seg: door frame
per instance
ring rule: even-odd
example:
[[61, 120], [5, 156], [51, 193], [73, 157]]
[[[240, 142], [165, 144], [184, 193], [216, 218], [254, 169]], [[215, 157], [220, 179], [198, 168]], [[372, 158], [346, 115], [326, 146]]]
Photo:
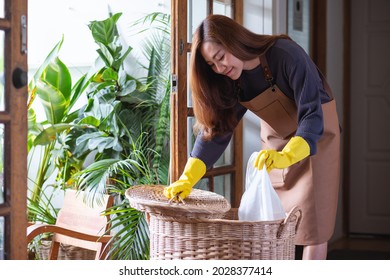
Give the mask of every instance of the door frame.
[[[343, 122], [342, 126], [343, 128], [342, 139], [343, 143], [342, 147], [343, 151], [342, 178], [342, 191], [343, 195], [342, 200], [342, 232], [344, 236], [348, 236], [350, 231], [349, 223], [350, 207], [350, 120], [350, 116], [351, 112], [350, 107], [350, 78], [351, 80], [350, 71], [350, 66], [351, 60], [350, 55], [344, 55], [343, 68]], [[351, 4], [351, 0], [343, 0], [343, 13], [344, 17], [343, 28], [344, 39], [343, 46], [343, 54], [349, 54], [351, 45], [350, 37], [351, 21], [351, 13], [350, 15]]]
[[[26, 238], [27, 216], [26, 212], [27, 194], [27, 100], [28, 93], [27, 83], [27, 0], [5, 0], [5, 18], [0, 20], [0, 29], [5, 31], [4, 57], [5, 97], [5, 110], [0, 113], [0, 123], [4, 124], [5, 129], [4, 134], [4, 203], [0, 205], [0, 216], [5, 217], [4, 232], [4, 259], [27, 259], [27, 243]], [[16, 76], [14, 72], [18, 68], [24, 71], [22, 78], [24, 79], [25, 85], [15, 87], [13, 80]], [[22, 17], [24, 15], [24, 22], [22, 23]]]

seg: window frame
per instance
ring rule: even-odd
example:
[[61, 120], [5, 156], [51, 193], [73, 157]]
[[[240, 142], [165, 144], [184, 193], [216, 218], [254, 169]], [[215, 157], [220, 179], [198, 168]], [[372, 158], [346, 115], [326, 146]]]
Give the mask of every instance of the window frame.
[[[172, 49], [171, 64], [172, 74], [171, 111], [171, 141], [170, 145], [171, 151], [170, 177], [172, 182], [176, 181], [180, 176], [183, 171], [188, 158], [188, 151], [187, 132], [188, 128], [187, 119], [194, 116], [192, 108], [188, 107], [187, 98], [187, 61], [191, 48], [191, 44], [188, 40], [188, 1], [172, 0], [171, 3], [172, 31], [171, 35]], [[231, 197], [229, 198], [233, 207], [238, 207], [241, 200], [243, 179], [243, 143], [243, 122], [241, 121], [234, 131], [232, 146], [232, 156], [233, 160], [231, 165], [226, 165], [209, 169], [203, 178], [207, 178], [209, 183], [208, 187], [212, 192], [214, 189], [214, 177], [224, 175], [231, 175]], [[243, 20], [243, 0], [231, 0], [232, 14], [232, 18], [242, 24]], [[207, 14], [213, 14], [213, 1], [208, 0], [206, 5], [207, 9]]]

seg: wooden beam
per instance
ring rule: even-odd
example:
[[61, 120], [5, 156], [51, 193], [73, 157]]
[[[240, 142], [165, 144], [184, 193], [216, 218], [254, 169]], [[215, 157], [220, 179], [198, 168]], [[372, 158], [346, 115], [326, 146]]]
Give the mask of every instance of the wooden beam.
[[171, 154], [170, 177], [171, 182], [178, 180], [183, 170], [187, 160], [187, 144], [185, 140], [187, 137], [187, 75], [187, 51], [188, 47], [187, 36], [187, 16], [181, 16], [187, 14], [187, 1], [172, 0], [171, 14], [172, 22], [171, 34], [172, 40], [172, 75], [177, 76], [176, 91], [172, 91], [171, 96], [171, 126], [170, 130], [171, 138]]

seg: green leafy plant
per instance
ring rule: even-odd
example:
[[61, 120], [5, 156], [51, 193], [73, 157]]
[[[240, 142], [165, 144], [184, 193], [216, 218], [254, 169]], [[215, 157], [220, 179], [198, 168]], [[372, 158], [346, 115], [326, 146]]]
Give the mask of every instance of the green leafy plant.
[[[91, 148], [97, 149], [94, 163], [78, 173], [78, 187], [85, 190], [92, 196], [107, 191], [116, 194], [116, 203], [107, 213], [111, 216], [111, 229], [116, 232], [116, 237], [110, 253], [110, 257], [121, 259], [147, 259], [149, 255], [149, 242], [148, 229], [143, 214], [130, 207], [124, 195], [127, 188], [140, 184], [166, 184], [168, 180], [169, 152], [169, 105], [170, 83], [169, 57], [170, 49], [169, 39], [170, 17], [164, 14], [154, 13], [145, 18], [144, 22], [154, 23], [157, 19], [161, 19], [166, 32], [161, 32], [161, 28], [157, 29], [159, 34], [153, 33], [150, 38], [144, 41], [143, 50], [148, 66], [140, 65], [147, 70], [147, 77], [136, 79], [128, 75], [117, 61], [125, 62], [118, 53], [121, 48], [116, 36], [117, 32], [110, 21], [92, 22], [89, 26], [95, 39], [100, 48], [97, 53], [104, 64], [94, 77], [88, 93], [89, 102], [84, 111], [84, 118], [79, 121], [88, 122], [91, 127], [95, 125], [94, 129], [78, 138], [78, 147]], [[101, 41], [102, 31], [111, 40]]]
[[[37, 220], [48, 212], [52, 213], [56, 210], [50, 209], [47, 202], [40, 201], [43, 195], [42, 191], [53, 172], [57, 172], [55, 187], [60, 188], [70, 187], [88, 191], [86, 199], [98, 202], [100, 193], [109, 193], [115, 197], [114, 206], [106, 212], [111, 216], [111, 228], [116, 234], [108, 257], [118, 259], [147, 259], [149, 255], [149, 240], [148, 229], [143, 214], [130, 207], [125, 195], [126, 189], [139, 184], [166, 184], [168, 180], [169, 152], [169, 98], [170, 90], [169, 63], [170, 44], [169, 40], [170, 16], [156, 12], [144, 18], [142, 24], [148, 23], [151, 30], [155, 23], [159, 23], [158, 32], [153, 34], [144, 41], [143, 50], [146, 66], [128, 58], [132, 48], [123, 46], [116, 25], [122, 13], [117, 13], [102, 21], [92, 21], [88, 26], [97, 45], [98, 58], [95, 66], [72, 87], [70, 74], [66, 66], [58, 59], [58, 52], [63, 40], [58, 43], [37, 72], [30, 84], [30, 106], [37, 96], [43, 104], [46, 118], [43, 122], [37, 122], [34, 111], [30, 108], [29, 121], [29, 148], [41, 147], [42, 154], [29, 205], [30, 216]], [[125, 71], [124, 63], [129, 63], [134, 67], [143, 67], [147, 73], [145, 77], [133, 77]], [[76, 110], [70, 110], [81, 95], [85, 94], [88, 102]]]
[[[55, 160], [54, 156], [54, 152], [58, 145], [57, 136], [74, 127], [73, 121], [78, 114], [78, 110], [72, 110], [76, 102], [83, 92], [88, 84], [88, 80], [86, 75], [82, 76], [73, 87], [69, 70], [65, 64], [59, 59], [58, 54], [63, 42], [63, 37], [49, 54], [44, 62], [35, 74], [29, 85], [28, 120], [28, 141], [29, 161], [28, 165], [30, 170], [32, 165], [37, 165], [37, 170], [35, 174], [30, 174], [29, 180], [33, 183], [30, 190], [28, 206], [39, 207], [43, 190], [47, 184], [50, 177], [55, 171], [58, 164]], [[33, 105], [38, 98], [45, 114], [45, 117], [43, 121], [38, 122]], [[42, 218], [37, 217], [37, 211], [29, 211], [29, 217], [30, 221], [35, 221]], [[68, 170], [81, 168], [81, 163], [74, 163]]]

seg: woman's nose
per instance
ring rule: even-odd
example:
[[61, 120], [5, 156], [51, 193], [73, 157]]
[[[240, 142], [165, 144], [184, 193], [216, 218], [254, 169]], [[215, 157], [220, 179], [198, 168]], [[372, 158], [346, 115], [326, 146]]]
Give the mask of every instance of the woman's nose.
[[221, 63], [219, 62], [220, 63], [216, 63], [216, 68], [218, 73], [223, 73], [223, 71], [224, 71], [226, 67]]

